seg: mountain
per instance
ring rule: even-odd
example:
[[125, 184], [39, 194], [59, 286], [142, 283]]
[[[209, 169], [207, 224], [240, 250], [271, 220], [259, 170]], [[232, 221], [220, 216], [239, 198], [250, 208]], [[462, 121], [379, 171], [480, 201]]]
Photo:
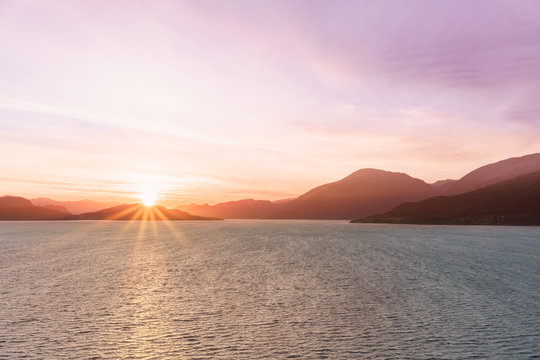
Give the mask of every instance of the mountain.
[[384, 214], [366, 217], [352, 222], [371, 223], [399, 223], [422, 224], [456, 224], [471, 225], [475, 224], [496, 225], [540, 225], [540, 171], [524, 175], [463, 194], [450, 196], [439, 196], [414, 203], [405, 203]]
[[197, 215], [230, 219], [261, 219], [269, 217], [280, 206], [265, 200], [243, 199], [245, 200], [232, 201], [218, 204], [212, 206], [207, 204], [201, 205], [194, 205], [183, 208], [184, 210]]
[[56, 205], [46, 207], [36, 206], [29, 200], [21, 197], [9, 196], [0, 197], [0, 220], [108, 220], [106, 219], [115, 220], [219, 220], [216, 218], [211, 218], [193, 215], [177, 209], [170, 209], [160, 206], [146, 207], [140, 204], [127, 204], [119, 205], [98, 211], [77, 215], [72, 215], [66, 212], [65, 208], [59, 207]]
[[69, 213], [74, 214], [80, 214], [90, 212], [94, 212], [117, 205], [119, 204], [115, 202], [100, 202], [86, 199], [82, 200], [74, 201], [57, 201], [52, 199], [46, 198], [37, 198], [35, 199], [31, 199], [32, 204], [39, 206], [46, 206], [50, 205], [61, 206], [65, 208]]
[[292, 201], [296, 199], [294, 198], [284, 198], [286, 199], [281, 199], [273, 201], [271, 202], [275, 205], [283, 205]]
[[538, 171], [540, 171], [540, 153], [511, 158], [483, 166], [469, 173], [450, 186], [445, 189], [441, 194], [446, 195], [455, 195], [464, 193], [507, 180], [511, 179], [518, 176]]
[[391, 172], [375, 169], [361, 169], [338, 181], [320, 186], [313, 189], [293, 200], [283, 205], [271, 218], [294, 219], [349, 219], [361, 216], [366, 216], [390, 210], [395, 206], [404, 202], [423, 200], [437, 194], [434, 188], [423, 181], [402, 173]]
[[45, 206], [41, 206], [41, 207], [54, 210], [71, 215], [72, 215], [64, 206], [58, 205], [43, 205]]
[[287, 198], [273, 201], [249, 199], [246, 199], [221, 203], [214, 205], [203, 204], [203, 205], [194, 204], [182, 205], [177, 206], [177, 208], [191, 213], [203, 216], [218, 217], [228, 219], [262, 219], [269, 218], [279, 210], [281, 206], [295, 200], [295, 198]]
[[445, 194], [448, 190], [451, 187], [455, 185], [458, 181], [459, 180], [447, 179], [445, 180], [440, 180], [430, 184], [437, 192], [439, 194]]
[[184, 211], [176, 209], [170, 209], [157, 205], [150, 207], [146, 207], [141, 204], [122, 204], [95, 212], [81, 214], [77, 216], [77, 219], [82, 220], [221, 220], [218, 218], [214, 218], [192, 215]]
[[0, 220], [66, 220], [74, 218], [70, 214], [52, 209], [36, 206], [29, 200], [21, 197], [9, 196], [0, 197]]

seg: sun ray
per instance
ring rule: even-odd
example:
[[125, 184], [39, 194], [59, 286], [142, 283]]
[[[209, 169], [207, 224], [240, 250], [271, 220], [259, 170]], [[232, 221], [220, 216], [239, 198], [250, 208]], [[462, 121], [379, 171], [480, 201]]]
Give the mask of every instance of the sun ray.
[[149, 220], [153, 222], [156, 220], [155, 209], [156, 209], [155, 207], [151, 207], [149, 212]]
[[119, 234], [118, 237], [122, 236], [125, 233], [133, 226], [137, 219], [137, 217], [141, 215], [143, 211], [143, 207], [139, 207], [139, 209], [135, 212], [131, 218], [122, 229], [121, 229]]
[[135, 204], [117, 213], [111, 215], [105, 218], [105, 220], [116, 220], [120, 219], [125, 216], [131, 213], [135, 213], [137, 210], [139, 206], [140, 205]]
[[[137, 248], [145, 232], [146, 225], [146, 221], [139, 221], [139, 228], [135, 244], [135, 248]], [[144, 219], [147, 213], [148, 209], [149, 208], [144, 208], [142, 216], [142, 219]]]
[[156, 220], [156, 208], [152, 207], [150, 210], [150, 216], [152, 229], [154, 237], [154, 239], [158, 239], [158, 226], [156, 222], [157, 218]]
[[172, 234], [178, 242], [181, 245], [185, 248], [189, 249], [191, 246], [190, 242], [181, 234], [177, 231], [177, 230], [172, 224], [170, 220], [164, 215], [160, 209], [156, 207], [155, 210], [157, 217], [161, 219], [164, 224], [168, 227]]

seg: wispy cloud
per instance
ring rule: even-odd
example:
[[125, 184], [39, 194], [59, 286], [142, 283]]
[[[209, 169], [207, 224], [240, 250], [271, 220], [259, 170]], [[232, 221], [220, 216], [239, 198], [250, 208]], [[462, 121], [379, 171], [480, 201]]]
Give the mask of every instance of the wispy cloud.
[[[124, 181], [134, 188], [144, 182], [157, 181], [170, 201], [186, 199], [216, 201], [242, 196], [288, 197], [366, 166], [403, 171], [431, 180], [459, 176], [485, 162], [539, 151], [540, 126], [538, 101], [540, 68], [540, 6], [537, 1], [469, 0], [443, 1], [353, 1], [295, 0], [218, 2], [214, 1], [110, 2], [80, 1], [27, 2], [0, 1], [0, 121], [0, 168], [10, 179], [43, 179], [42, 183], [10, 182], [10, 190], [29, 193], [42, 186], [55, 187], [54, 193], [101, 190], [97, 184], [111, 182], [104, 190], [133, 191], [118, 184]], [[65, 180], [68, 184], [46, 183]]]

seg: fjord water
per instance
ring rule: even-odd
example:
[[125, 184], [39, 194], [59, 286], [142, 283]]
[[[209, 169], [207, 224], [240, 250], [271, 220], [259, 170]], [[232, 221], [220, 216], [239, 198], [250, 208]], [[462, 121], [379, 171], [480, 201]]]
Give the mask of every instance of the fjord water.
[[427, 359], [524, 359], [540, 357], [540, 227], [469, 227], [348, 224], [340, 221], [275, 221], [167, 222], [84, 221], [80, 222], [0, 222], [0, 359], [34, 358], [236, 358]]

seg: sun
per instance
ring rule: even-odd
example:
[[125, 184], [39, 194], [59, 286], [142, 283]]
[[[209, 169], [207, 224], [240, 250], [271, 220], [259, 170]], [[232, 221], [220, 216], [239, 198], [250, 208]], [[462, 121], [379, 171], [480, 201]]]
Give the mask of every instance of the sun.
[[150, 191], [146, 191], [140, 194], [140, 198], [143, 204], [148, 207], [155, 205], [155, 204], [157, 200], [157, 194], [154, 192]]

